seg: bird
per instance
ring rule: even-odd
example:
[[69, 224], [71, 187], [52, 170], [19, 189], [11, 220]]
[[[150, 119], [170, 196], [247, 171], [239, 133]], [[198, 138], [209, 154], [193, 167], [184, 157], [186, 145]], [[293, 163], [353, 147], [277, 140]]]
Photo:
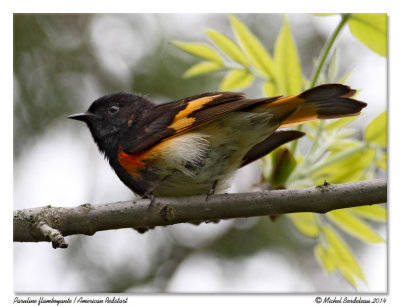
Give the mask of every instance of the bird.
[[105, 157], [121, 181], [136, 194], [146, 198], [163, 197], [176, 197], [198, 195], [208, 195], [224, 192], [230, 185], [232, 178], [237, 170], [268, 154], [280, 146], [304, 136], [303, 132], [296, 130], [280, 129], [316, 120], [337, 118], [359, 115], [367, 103], [352, 98], [357, 91], [346, 85], [333, 83], [320, 85], [291, 96], [276, 96], [251, 99], [241, 92], [209, 92], [162, 104], [156, 104], [147, 98], [137, 94], [126, 92], [117, 92], [100, 97], [92, 103], [86, 112], [72, 115], [68, 118], [85, 122], [99, 150]]

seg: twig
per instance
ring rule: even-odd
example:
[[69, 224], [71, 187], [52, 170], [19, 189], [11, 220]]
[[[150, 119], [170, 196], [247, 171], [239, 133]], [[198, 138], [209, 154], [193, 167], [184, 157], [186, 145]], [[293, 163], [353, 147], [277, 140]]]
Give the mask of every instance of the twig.
[[48, 240], [52, 242], [53, 249], [54, 248], [66, 248], [69, 246], [68, 245], [64, 239], [64, 238], [58, 230], [51, 227], [43, 221], [40, 221], [36, 223], [36, 230], [42, 234], [42, 236], [48, 238]]
[[327, 184], [315, 187], [297, 190], [277, 190], [262, 192], [238, 194], [210, 195], [206, 202], [206, 196], [198, 196], [174, 198], [156, 198], [150, 209], [148, 199], [94, 205], [86, 204], [71, 208], [55, 207], [48, 206], [14, 211], [14, 241], [23, 242], [52, 241], [54, 247], [67, 247], [63, 236], [79, 234], [92, 235], [98, 231], [125, 228], [141, 228], [170, 225], [185, 222], [203, 222], [209, 220], [237, 218], [303, 212], [325, 213], [331, 210], [386, 202], [387, 196], [387, 182], [383, 179], [333, 185]]

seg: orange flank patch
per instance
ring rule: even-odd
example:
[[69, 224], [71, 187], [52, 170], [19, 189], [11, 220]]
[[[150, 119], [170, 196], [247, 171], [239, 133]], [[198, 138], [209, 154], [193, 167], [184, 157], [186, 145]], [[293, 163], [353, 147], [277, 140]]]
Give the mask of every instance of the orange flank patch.
[[131, 176], [136, 177], [140, 176], [140, 171], [144, 169], [148, 163], [152, 163], [161, 156], [164, 151], [171, 145], [172, 141], [170, 140], [165, 140], [142, 152], [131, 154], [124, 152], [121, 148], [118, 154], [118, 159], [119, 163]]
[[139, 171], [145, 167], [145, 161], [148, 154], [148, 150], [139, 153], [133, 154], [129, 154], [125, 152], [121, 149], [118, 154], [118, 160], [120, 165], [132, 176], [136, 177], [140, 174]]

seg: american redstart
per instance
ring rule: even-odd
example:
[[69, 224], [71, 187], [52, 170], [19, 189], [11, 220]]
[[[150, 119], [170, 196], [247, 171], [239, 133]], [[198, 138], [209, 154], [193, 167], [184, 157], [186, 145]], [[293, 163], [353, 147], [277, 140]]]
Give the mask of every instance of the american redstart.
[[134, 192], [144, 197], [165, 196], [183, 196], [205, 194], [224, 191], [229, 185], [229, 180], [238, 169], [266, 155], [281, 145], [304, 136], [303, 132], [292, 130], [277, 131], [277, 129], [313, 120], [337, 118], [358, 115], [367, 104], [351, 98], [357, 92], [344, 84], [324, 84], [305, 91], [297, 95], [286, 97], [281, 96], [253, 99], [246, 98], [243, 93], [227, 92], [206, 93], [159, 105], [139, 95], [123, 92], [106, 95], [94, 101], [86, 112], [68, 117], [86, 122], [99, 149], [103, 153], [122, 182]]

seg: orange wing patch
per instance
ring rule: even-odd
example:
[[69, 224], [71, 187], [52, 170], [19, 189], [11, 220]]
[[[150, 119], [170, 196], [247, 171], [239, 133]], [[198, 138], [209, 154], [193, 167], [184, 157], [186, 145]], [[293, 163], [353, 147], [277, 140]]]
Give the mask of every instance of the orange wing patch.
[[176, 121], [175, 121], [168, 126], [168, 128], [171, 128], [175, 130], [175, 131], [179, 131], [186, 128], [187, 127], [191, 126], [196, 120], [195, 118], [183, 117], [185, 118], [180, 119]]
[[212, 101], [216, 98], [222, 95], [220, 94], [216, 95], [203, 97], [188, 102], [187, 107], [176, 114], [174, 118], [174, 122], [185, 117], [189, 115], [195, 111], [200, 109], [207, 103]]
[[216, 98], [222, 95], [220, 94], [216, 95], [203, 97], [189, 102], [186, 108], [182, 110], [178, 113], [175, 116], [172, 122], [168, 127], [177, 131], [179, 131], [191, 126], [195, 121], [197, 119], [188, 117], [191, 114], [195, 111], [200, 109], [206, 104], [212, 101]]
[[281, 107], [285, 107], [289, 106], [294, 108], [305, 102], [305, 99], [301, 99], [296, 95], [292, 96], [277, 99], [277, 100], [263, 104], [252, 109], [252, 112], [265, 112], [265, 111]]

